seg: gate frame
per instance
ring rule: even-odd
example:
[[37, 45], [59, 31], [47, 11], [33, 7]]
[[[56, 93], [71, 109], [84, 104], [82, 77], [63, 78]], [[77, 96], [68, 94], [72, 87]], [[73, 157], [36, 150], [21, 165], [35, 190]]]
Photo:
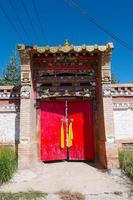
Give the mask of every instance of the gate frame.
[[[94, 118], [96, 126], [95, 125], [96, 151], [97, 159], [103, 166], [107, 168], [111, 168], [117, 165], [118, 163], [116, 156], [118, 152], [118, 146], [115, 145], [114, 136], [114, 127], [113, 110], [111, 92], [111, 74], [110, 63], [113, 45], [109, 43], [104, 46], [96, 46], [95, 44], [91, 52], [95, 51], [95, 50], [99, 52], [98, 55], [97, 83], [97, 93], [96, 108], [94, 112]], [[39, 110], [38, 105], [36, 99], [34, 95], [34, 83], [33, 76], [34, 70], [32, 64], [32, 58], [29, 53], [33, 47], [27, 47], [23, 45], [18, 45], [18, 50], [20, 54], [21, 62], [21, 92], [20, 115], [20, 142], [18, 146], [18, 164], [19, 168], [31, 168], [34, 164], [38, 162], [39, 136], [40, 129], [39, 120]], [[69, 50], [69, 46], [64, 47]], [[90, 50], [92, 47], [90, 45]]]

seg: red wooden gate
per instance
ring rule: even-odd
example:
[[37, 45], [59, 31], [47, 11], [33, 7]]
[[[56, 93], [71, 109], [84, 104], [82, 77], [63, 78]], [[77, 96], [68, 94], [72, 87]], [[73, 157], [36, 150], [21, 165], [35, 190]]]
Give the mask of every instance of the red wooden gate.
[[[90, 100], [85, 101], [82, 100], [78, 101], [68, 101], [66, 109], [65, 102], [60, 101], [56, 101], [42, 102], [41, 105], [41, 160], [45, 161], [58, 160], [63, 160], [67, 159], [67, 155], [69, 160], [94, 160], [95, 156], [94, 147], [93, 121], [93, 116], [92, 101]], [[63, 130], [64, 138], [62, 138], [64, 141], [64, 147], [61, 147], [61, 138], [62, 124], [63, 126]], [[70, 138], [70, 132], [72, 136]], [[68, 145], [70, 141], [71, 145]], [[67, 108], [67, 113], [65, 112]]]
[[64, 102], [52, 101], [48, 102], [42, 102], [41, 105], [41, 160], [46, 161], [58, 160], [62, 160], [66, 159], [66, 153], [67, 155], [66, 148], [66, 147], [62, 149], [61, 147], [60, 149], [60, 135], [61, 123], [61, 119], [64, 118], [65, 112], [65, 106]]
[[94, 160], [95, 156], [94, 145], [93, 118], [92, 116], [93, 112], [92, 107], [92, 101], [77, 101], [75, 102], [73, 101], [68, 103], [68, 109], [69, 123], [70, 123], [72, 119], [73, 137], [73, 144], [69, 149], [69, 159], [72, 160]]

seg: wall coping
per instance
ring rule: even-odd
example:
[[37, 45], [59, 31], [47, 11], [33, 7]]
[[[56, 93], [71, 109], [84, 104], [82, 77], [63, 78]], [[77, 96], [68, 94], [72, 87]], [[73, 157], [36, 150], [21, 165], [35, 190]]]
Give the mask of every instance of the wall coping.
[[133, 83], [128, 83], [126, 84], [111, 84], [111, 90], [110, 93], [111, 91], [111, 96], [114, 97], [133, 97]]
[[15, 87], [12, 85], [2, 85], [4, 86], [0, 86], [0, 89], [13, 89]]
[[0, 86], [0, 99], [20, 99], [20, 87], [11, 85], [6, 85], [8, 86]]
[[9, 90], [16, 89], [20, 89], [20, 87], [19, 86], [9, 85], [2, 85], [4, 86], [0, 86], [0, 90], [8, 89]]
[[111, 84], [112, 89], [113, 88], [115, 88], [120, 87], [118, 88], [123, 87], [133, 87], [133, 83], [126, 83], [122, 84], [124, 83], [120, 83], [118, 84]]

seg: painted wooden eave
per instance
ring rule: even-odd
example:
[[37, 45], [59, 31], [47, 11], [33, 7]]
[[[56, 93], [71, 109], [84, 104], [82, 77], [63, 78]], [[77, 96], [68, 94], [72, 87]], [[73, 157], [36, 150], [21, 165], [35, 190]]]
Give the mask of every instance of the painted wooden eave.
[[110, 42], [104, 45], [96, 45], [98, 44], [92, 45], [84, 45], [86, 44], [79, 46], [70, 45], [64, 46], [66, 45], [62, 46], [47, 46], [49, 45], [42, 47], [36, 45], [32, 46], [26, 46], [23, 44], [18, 45], [18, 51], [20, 52], [26, 50], [28, 50], [28, 52], [33, 53], [53, 53], [51, 54], [58, 53], [63, 53], [76, 52], [74, 53], [87, 52], [92, 53], [96, 51], [103, 52], [110, 51], [114, 48], [113, 43]]

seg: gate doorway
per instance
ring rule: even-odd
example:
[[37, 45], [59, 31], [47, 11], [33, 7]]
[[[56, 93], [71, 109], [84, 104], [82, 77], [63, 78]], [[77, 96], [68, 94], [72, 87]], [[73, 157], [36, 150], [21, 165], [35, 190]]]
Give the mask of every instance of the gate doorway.
[[93, 100], [77, 100], [71, 101], [68, 100], [64, 101], [45, 101], [41, 102], [41, 161], [47, 161], [70, 160], [86, 160], [91, 161], [95, 159], [94, 141], [93, 120]]

